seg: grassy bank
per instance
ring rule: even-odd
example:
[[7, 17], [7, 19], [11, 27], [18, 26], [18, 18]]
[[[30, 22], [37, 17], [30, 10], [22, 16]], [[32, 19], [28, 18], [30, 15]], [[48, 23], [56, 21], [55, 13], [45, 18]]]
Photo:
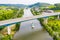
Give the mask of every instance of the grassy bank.
[[60, 10], [54, 10], [54, 12], [60, 12]]
[[[0, 21], [11, 19], [17, 18], [21, 18], [23, 15], [24, 14], [23, 9], [19, 8], [15, 8], [14, 6], [14, 8], [8, 7], [0, 7]], [[8, 25], [4, 26], [0, 26], [0, 40], [13, 40], [13, 37], [16, 32], [17, 30], [18, 32], [20, 25], [20, 21], [19, 23]], [[7, 26], [8, 28], [9, 26], [11, 30], [10, 34], [8, 34]]]
[[[42, 18], [38, 18], [38, 19], [43, 27], [49, 34], [54, 40], [60, 40], [60, 19], [57, 18], [57, 16], [50, 16], [52, 17]], [[60, 12], [60, 10], [55, 10], [55, 12]], [[37, 15], [38, 14], [32, 13], [33, 15]], [[47, 18], [47, 25], [45, 22]]]

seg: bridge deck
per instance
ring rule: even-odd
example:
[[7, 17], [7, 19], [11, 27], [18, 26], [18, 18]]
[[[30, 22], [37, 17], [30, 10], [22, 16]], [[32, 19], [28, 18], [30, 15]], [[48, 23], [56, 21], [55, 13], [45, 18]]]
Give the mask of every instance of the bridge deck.
[[31, 20], [44, 17], [57, 15], [60, 15], [60, 13], [43, 13], [43, 14], [35, 16], [27, 17], [21, 18], [11, 19], [3, 21], [0, 21], [0, 26], [4, 25], [13, 24], [18, 22], [22, 22]]

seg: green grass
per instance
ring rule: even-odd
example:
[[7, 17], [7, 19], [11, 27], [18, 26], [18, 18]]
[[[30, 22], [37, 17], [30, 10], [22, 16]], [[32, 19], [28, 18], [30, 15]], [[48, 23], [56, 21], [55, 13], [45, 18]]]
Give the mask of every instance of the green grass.
[[19, 8], [15, 8], [9, 7], [0, 7], [0, 22], [1, 20], [5, 20], [12, 19], [22, 17], [22, 16], [24, 12], [22, 11], [24, 10], [20, 8], [20, 11]]
[[[20, 9], [20, 10], [17, 8], [5, 7], [0, 7], [0, 21], [5, 20], [17, 18], [21, 18], [23, 15], [24, 14], [23, 9]], [[7, 30], [7, 26], [0, 26], [0, 36], [1, 34], [0, 39], [3, 40], [12, 40], [13, 37], [17, 30], [18, 32], [20, 25], [20, 23], [16, 23], [16, 25], [12, 27], [9, 25], [11, 28], [11, 33], [12, 34], [8, 35]], [[2, 38], [2, 36], [3, 36], [3, 37]]]
[[60, 40], [60, 20], [48, 20], [48, 23], [46, 24], [43, 23], [43, 26], [46, 30], [53, 38], [55, 40]]
[[60, 10], [54, 10], [54, 12], [60, 12]]

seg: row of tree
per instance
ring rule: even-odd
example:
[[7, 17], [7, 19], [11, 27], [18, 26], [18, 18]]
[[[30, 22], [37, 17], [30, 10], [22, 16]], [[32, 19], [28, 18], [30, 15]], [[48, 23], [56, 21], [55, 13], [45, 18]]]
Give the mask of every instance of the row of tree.
[[49, 6], [49, 9], [54, 10], [60, 10], [60, 3], [59, 3]]

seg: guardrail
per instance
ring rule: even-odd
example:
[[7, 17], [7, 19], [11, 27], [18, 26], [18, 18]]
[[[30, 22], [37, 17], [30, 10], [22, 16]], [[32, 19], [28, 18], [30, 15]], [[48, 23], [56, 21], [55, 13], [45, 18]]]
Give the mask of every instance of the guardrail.
[[12, 19], [1, 21], [0, 22], [0, 26], [4, 25], [8, 26], [7, 25], [15, 24], [15, 23], [27, 21], [39, 18], [48, 17], [49, 16], [60, 15], [60, 13], [43, 13], [43, 14], [35, 16], [28, 17], [20, 18]]

